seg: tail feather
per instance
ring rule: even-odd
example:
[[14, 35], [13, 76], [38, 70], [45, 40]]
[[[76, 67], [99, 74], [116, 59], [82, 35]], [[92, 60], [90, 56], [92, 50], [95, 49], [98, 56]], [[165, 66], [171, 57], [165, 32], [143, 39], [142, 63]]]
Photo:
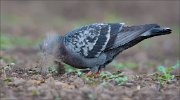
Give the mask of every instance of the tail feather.
[[162, 27], [156, 28], [157, 27], [153, 28], [146, 32], [141, 35], [141, 36], [150, 37], [161, 35], [164, 35], [169, 34], [173, 31], [169, 28], [160, 28]]
[[116, 48], [127, 44], [129, 45], [130, 44], [134, 44], [134, 45], [145, 39], [155, 36], [162, 35], [170, 34], [172, 30], [169, 28], [163, 28], [156, 24], [144, 24], [146, 25], [133, 26], [127, 27], [129, 26], [124, 26], [120, 32], [118, 33], [116, 38], [113, 44], [111, 42], [111, 47], [110, 45], [108, 49], [107, 47], [107, 50], [110, 49]]
[[172, 30], [169, 28], [154, 28], [152, 31], [151, 29], [151, 33], [157, 34], [161, 35], [170, 34]]

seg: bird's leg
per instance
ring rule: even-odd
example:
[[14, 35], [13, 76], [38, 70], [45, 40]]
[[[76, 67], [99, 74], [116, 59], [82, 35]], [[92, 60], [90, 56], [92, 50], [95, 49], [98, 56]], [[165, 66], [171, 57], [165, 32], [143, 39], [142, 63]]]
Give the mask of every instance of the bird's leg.
[[[87, 74], [86, 72], [86, 76], [94, 76], [95, 74], [96, 77], [99, 76], [102, 71], [104, 71], [105, 67], [103, 66], [99, 66], [101, 67], [94, 67], [96, 68], [93, 67]], [[98, 68], [98, 69], [97, 70], [97, 68]]]
[[105, 70], [105, 66], [100, 66], [98, 72], [96, 72], [96, 76], [99, 76], [101, 72], [103, 72]]
[[90, 71], [84, 75], [88, 76], [92, 76], [94, 74], [92, 73], [94, 72]]
[[98, 72], [100, 67], [99, 66], [95, 66], [96, 67], [92, 67], [88, 73], [86, 73], [86, 76], [94, 76], [96, 72], [97, 74]]

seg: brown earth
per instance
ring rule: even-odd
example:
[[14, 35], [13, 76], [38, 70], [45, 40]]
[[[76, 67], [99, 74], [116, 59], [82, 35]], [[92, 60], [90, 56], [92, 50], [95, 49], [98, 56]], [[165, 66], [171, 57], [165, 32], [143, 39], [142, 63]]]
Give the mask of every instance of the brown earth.
[[[177, 76], [173, 80], [162, 85], [160, 82], [155, 79], [154, 75], [157, 71], [157, 66], [162, 65], [168, 67], [175, 65], [179, 59], [179, 50], [180, 52], [179, 43], [179, 26], [180, 28], [179, 22], [180, 18], [179, 13], [179, 0], [140, 0], [136, 1], [126, 0], [121, 1], [115, 0], [112, 3], [110, 0], [106, 0], [102, 2], [98, 1], [88, 1], [82, 2], [81, 0], [73, 1], [45, 1], [24, 1], [0, 0], [1, 10], [1, 30], [0, 35], [8, 35], [14, 37], [18, 37], [21, 39], [28, 38], [32, 41], [35, 41], [43, 37], [45, 33], [54, 30], [62, 34], [70, 31], [75, 28], [85, 25], [100, 22], [124, 22], [130, 25], [136, 25], [150, 23], [156, 23], [166, 27], [170, 27], [173, 31], [172, 34], [149, 39], [125, 51], [117, 57], [113, 63], [120, 64], [131, 63], [129, 66], [133, 64], [133, 69], [127, 66], [124, 68], [118, 69], [112, 66], [112, 64], [107, 66], [106, 71], [113, 73], [116, 72], [128, 77], [127, 81], [120, 85], [113, 80], [103, 80], [99, 77], [93, 78], [88, 78], [80, 76], [76, 73], [69, 73], [54, 75], [41, 73], [41, 69], [42, 65], [41, 60], [41, 56], [38, 49], [33, 46], [20, 46], [13, 44], [15, 48], [9, 49], [0, 49], [0, 100], [179, 100], [180, 96], [180, 85], [179, 83], [180, 69], [175, 70], [170, 74]], [[21, 41], [22, 43], [27, 41]]]

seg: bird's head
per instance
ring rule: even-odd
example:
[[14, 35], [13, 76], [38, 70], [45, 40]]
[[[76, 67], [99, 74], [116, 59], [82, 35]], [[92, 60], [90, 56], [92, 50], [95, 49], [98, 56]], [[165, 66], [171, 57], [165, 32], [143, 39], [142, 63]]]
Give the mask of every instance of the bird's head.
[[45, 38], [44, 41], [39, 45], [40, 47], [41, 52], [43, 52], [45, 54], [53, 55], [59, 47], [62, 41], [62, 36], [61, 36], [58, 34], [49, 34], [46, 36], [46, 40]]

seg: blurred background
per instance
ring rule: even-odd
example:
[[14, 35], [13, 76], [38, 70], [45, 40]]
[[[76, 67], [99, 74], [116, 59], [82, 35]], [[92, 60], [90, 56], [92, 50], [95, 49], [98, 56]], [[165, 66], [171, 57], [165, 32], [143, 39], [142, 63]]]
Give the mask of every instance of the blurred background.
[[82, 0], [74, 1], [64, 1], [66, 0], [58, 1], [33, 1], [10, 1], [0, 0], [1, 13], [0, 15], [1, 21], [0, 28], [1, 26], [0, 38], [1, 52], [0, 56], [3, 63], [14, 62], [19, 63], [23, 66], [37, 66], [33, 64], [38, 60], [36, 60], [38, 51], [38, 45], [42, 40], [47, 32], [55, 31], [61, 34], [64, 34], [76, 28], [89, 24], [102, 22], [109, 23], [125, 22], [128, 25], [136, 25], [152, 23], [156, 23], [164, 27], [169, 27], [173, 30], [172, 34], [164, 36], [156, 37], [148, 39], [129, 49], [125, 51], [117, 57], [117, 59], [111, 64], [118, 63], [118, 67], [127, 66], [131, 68], [135, 68], [137, 67], [138, 73], [143, 73], [152, 72], [149, 70], [144, 70], [144, 68], [153, 67], [159, 65], [171, 66], [175, 64], [179, 59], [179, 41], [180, 27], [179, 23], [180, 19], [180, 4], [179, 0], [159, 0], [155, 1], [151, 0], [145, 1], [141, 0], [135, 1], [127, 0], [120, 1], [116, 0], [112, 1], [108, 0], [102, 1], [80, 1]]

